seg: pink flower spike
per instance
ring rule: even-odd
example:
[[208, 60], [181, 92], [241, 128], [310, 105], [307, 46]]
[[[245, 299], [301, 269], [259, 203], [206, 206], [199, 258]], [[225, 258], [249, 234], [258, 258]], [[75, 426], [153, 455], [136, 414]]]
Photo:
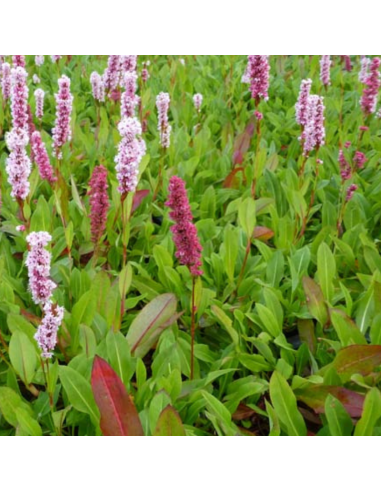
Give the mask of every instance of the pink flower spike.
[[53, 63], [57, 63], [61, 58], [62, 60], [63, 55], [51, 55], [51, 59]]
[[268, 61], [269, 55], [248, 55], [249, 65], [248, 69], [250, 81], [251, 86], [250, 86], [252, 97], [256, 102], [257, 105], [261, 99], [268, 100], [269, 98], [268, 92], [269, 88], [270, 66]]
[[356, 191], [358, 190], [358, 186], [353, 184], [353, 185], [350, 186], [347, 191], [346, 200], [348, 202], [352, 200]]
[[361, 69], [359, 75], [359, 79], [361, 83], [365, 84], [367, 79], [369, 75], [369, 70], [371, 61], [369, 57], [363, 56], [361, 60]]
[[44, 307], [44, 316], [35, 336], [35, 338], [42, 352], [42, 357], [45, 359], [49, 359], [53, 357], [53, 352], [57, 344], [58, 338], [58, 331], [62, 323], [64, 316], [64, 308], [54, 305], [49, 300]]
[[11, 102], [12, 122], [14, 128], [22, 129], [26, 129], [28, 125], [28, 100], [29, 90], [27, 86], [27, 73], [22, 66], [12, 69], [12, 83]]
[[40, 67], [41, 66], [44, 64], [44, 55], [35, 55], [35, 62], [36, 66]]
[[105, 86], [103, 81], [103, 77], [98, 73], [94, 71], [91, 75], [90, 80], [92, 87], [92, 91], [94, 99], [100, 102], [104, 102], [105, 100]]
[[122, 118], [133, 118], [136, 112], [136, 108], [139, 103], [139, 98], [136, 94], [137, 88], [137, 81], [138, 77], [136, 72], [126, 72], [124, 75], [124, 81], [123, 85], [125, 88], [125, 92], [123, 92], [121, 99], [121, 112]]
[[45, 180], [52, 184], [58, 180], [54, 175], [54, 171], [50, 163], [49, 157], [47, 152], [46, 147], [42, 140], [41, 135], [37, 130], [31, 135], [31, 143], [35, 162], [39, 170], [40, 177]]
[[150, 76], [148, 68], [151, 62], [147, 61], [143, 63], [143, 66], [141, 74], [142, 79], [144, 83], [148, 83], [147, 82], [150, 77]]
[[330, 85], [331, 85], [331, 76], [330, 72], [332, 63], [331, 59], [331, 55], [322, 55], [322, 57], [320, 61], [321, 72], [320, 73], [320, 79], [323, 84], [326, 88]]
[[175, 176], [171, 178], [169, 188], [169, 198], [166, 206], [172, 209], [170, 213], [170, 217], [176, 224], [171, 228], [175, 245], [177, 250], [176, 255], [181, 264], [187, 266], [194, 277], [203, 275], [202, 268], [202, 262], [201, 257], [202, 249], [196, 227], [193, 223], [193, 218], [186, 190], [185, 183], [181, 178]]
[[161, 92], [157, 97], [156, 101], [156, 105], [158, 110], [158, 129], [160, 133], [160, 140], [162, 148], [166, 149], [170, 147], [170, 139], [172, 128], [169, 124], [168, 114], [170, 105], [170, 97], [168, 93]]
[[195, 108], [198, 113], [201, 113], [201, 110], [203, 102], [203, 95], [199, 93], [193, 96], [193, 100]]
[[302, 80], [298, 101], [296, 105], [296, 119], [297, 123], [303, 127], [307, 126], [308, 119], [309, 99], [312, 86], [312, 79]]
[[118, 154], [115, 159], [116, 165], [117, 176], [119, 183], [118, 191], [123, 195], [135, 192], [138, 184], [139, 170], [140, 163], [146, 152], [146, 146], [144, 141], [141, 137], [142, 133], [142, 128], [140, 123], [137, 118], [124, 118], [118, 126], [119, 132], [122, 138], [118, 148]]
[[6, 142], [8, 147], [11, 152], [6, 162], [6, 171], [8, 175], [8, 181], [12, 188], [11, 196], [16, 199], [24, 201], [29, 194], [30, 186], [28, 179], [31, 172], [31, 163], [26, 151], [29, 140], [27, 130], [23, 129], [15, 128], [12, 131], [6, 134]]
[[90, 182], [90, 189], [88, 193], [90, 200], [90, 214], [91, 224], [92, 240], [94, 244], [98, 244], [104, 233], [106, 228], [107, 216], [110, 205], [108, 194], [107, 171], [104, 166], [100, 165], [94, 169]]
[[364, 153], [357, 151], [356, 152], [353, 161], [356, 166], [358, 169], [362, 169], [364, 168], [367, 161], [367, 158]]
[[26, 239], [30, 248], [26, 261], [26, 265], [28, 269], [29, 287], [32, 294], [33, 300], [37, 305], [45, 305], [51, 298], [56, 285], [50, 278], [51, 260], [51, 255], [46, 249], [53, 238], [46, 232], [32, 232]]
[[45, 93], [42, 89], [38, 88], [34, 93], [36, 105], [36, 111], [35, 109], [36, 118], [41, 121], [43, 117], [44, 111], [44, 103]]
[[57, 106], [56, 113], [55, 127], [53, 129], [53, 147], [55, 156], [60, 159], [62, 158], [62, 148], [65, 143], [71, 140], [71, 117], [73, 102], [73, 97], [70, 92], [71, 80], [65, 75], [59, 79], [59, 90], [55, 97]]
[[14, 55], [12, 57], [13, 68], [20, 67], [25, 68], [26, 64], [26, 62], [25, 55]]
[[104, 73], [103, 78], [105, 89], [108, 93], [112, 93], [116, 89], [118, 88], [120, 81], [121, 59], [122, 59], [121, 55], [109, 55], [108, 61], [108, 65]]
[[137, 63], [138, 55], [122, 55], [122, 59], [121, 63], [123, 72], [136, 72], [137, 68]]
[[375, 113], [377, 109], [378, 96], [379, 90], [381, 86], [381, 76], [380, 72], [381, 58], [373, 58], [370, 65], [370, 73], [365, 81], [365, 86], [363, 94], [361, 101], [361, 106], [365, 116], [368, 116]]
[[342, 150], [340, 150], [339, 155], [339, 157], [340, 173], [343, 181], [346, 181], [352, 178], [352, 171], [351, 167], [347, 161]]
[[11, 71], [11, 67], [9, 63], [6, 62], [2, 64], [1, 71], [2, 71], [1, 78], [1, 84], [3, 99], [8, 101], [11, 97], [12, 82]]

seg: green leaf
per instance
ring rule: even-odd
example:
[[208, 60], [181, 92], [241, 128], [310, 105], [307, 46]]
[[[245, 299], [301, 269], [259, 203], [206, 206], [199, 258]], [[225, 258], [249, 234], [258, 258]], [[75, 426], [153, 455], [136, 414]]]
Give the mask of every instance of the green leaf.
[[381, 346], [371, 346], [355, 345], [346, 348], [340, 351], [332, 364], [322, 369], [323, 374], [331, 367], [335, 368], [344, 383], [350, 380], [353, 375], [360, 374], [363, 376], [368, 376], [378, 368], [381, 364]]
[[224, 311], [214, 304], [211, 309], [214, 315], [218, 320], [220, 324], [224, 327], [235, 345], [238, 345], [239, 341], [239, 336], [235, 329], [233, 327], [233, 323], [231, 319], [226, 315]]
[[351, 436], [353, 429], [353, 425], [351, 417], [349, 416], [341, 402], [335, 398], [330, 394], [327, 399], [325, 407], [325, 411], [328, 422], [331, 435], [339, 437], [346, 436]]
[[31, 384], [36, 371], [38, 359], [35, 347], [26, 334], [20, 331], [16, 331], [12, 336], [9, 348], [9, 353], [11, 362], [16, 372], [27, 386]]
[[251, 238], [255, 229], [256, 223], [256, 208], [255, 201], [250, 197], [244, 200], [241, 204], [238, 211], [239, 221], [242, 228], [247, 236]]
[[288, 436], [307, 436], [307, 429], [303, 418], [297, 407], [297, 400], [291, 388], [284, 377], [277, 372], [274, 372], [270, 382], [270, 393], [272, 404], [279, 419], [287, 433]]
[[339, 310], [331, 310], [330, 314], [331, 316], [332, 323], [342, 344], [343, 348], [352, 345], [367, 345], [367, 341], [361, 332], [352, 319], [351, 319], [343, 312]]
[[75, 409], [90, 416], [94, 424], [99, 425], [100, 415], [94, 399], [90, 383], [80, 374], [71, 368], [60, 366], [59, 371], [59, 376], [70, 402]]
[[16, 411], [16, 416], [20, 427], [23, 432], [29, 436], [35, 436], [37, 437], [42, 436], [42, 431], [41, 427], [37, 421], [31, 417], [31, 415], [23, 408], [19, 407]]
[[127, 340], [131, 348], [131, 352], [135, 357], [142, 358], [148, 353], [158, 340], [161, 334], [167, 327], [171, 325], [177, 309], [177, 300], [175, 294], [164, 294], [151, 301], [139, 314], [135, 319], [132, 324], [127, 335]]
[[355, 432], [355, 436], [374, 436], [374, 429], [377, 423], [381, 418], [381, 393], [377, 388], [373, 388], [368, 394], [365, 400], [364, 409], [362, 417], [358, 423]]
[[308, 277], [304, 277], [303, 281], [303, 285], [306, 297], [308, 308], [311, 315], [316, 320], [324, 327], [327, 323], [329, 319], [328, 309], [326, 305], [324, 297], [320, 286], [316, 284], [313, 280]]
[[185, 437], [186, 435], [183, 425], [181, 421], [180, 417], [173, 407], [168, 406], [160, 415], [154, 435], [156, 437]]
[[129, 344], [125, 337], [120, 333], [115, 333], [111, 330], [107, 336], [106, 340], [108, 357], [110, 364], [122, 381], [125, 386], [129, 383], [135, 371], [135, 366], [132, 361]]
[[0, 387], [0, 410], [2, 415], [7, 422], [14, 427], [18, 426], [17, 409], [22, 408], [29, 413], [32, 414], [31, 410], [26, 403], [23, 402], [20, 396], [11, 389], [6, 387]]
[[323, 294], [325, 298], [328, 302], [332, 302], [333, 297], [334, 293], [334, 285], [333, 281], [336, 275], [336, 263], [335, 258], [331, 250], [326, 243], [322, 243], [319, 248], [318, 253], [318, 273], [319, 283], [322, 289]]

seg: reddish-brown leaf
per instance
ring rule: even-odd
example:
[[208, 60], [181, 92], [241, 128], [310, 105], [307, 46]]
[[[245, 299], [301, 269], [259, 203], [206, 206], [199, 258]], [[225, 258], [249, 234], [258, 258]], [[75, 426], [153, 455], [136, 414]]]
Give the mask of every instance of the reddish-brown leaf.
[[259, 226], [255, 228], [254, 235], [254, 239], [258, 240], [262, 242], [266, 242], [273, 238], [274, 236], [274, 232], [270, 229], [266, 227], [263, 227]]
[[122, 382], [118, 376], [106, 361], [96, 355], [92, 373], [92, 386], [94, 397], [101, 414], [101, 429], [104, 436], [142, 436], [144, 435], [138, 413], [135, 406], [127, 392]]
[[325, 414], [325, 403], [328, 395], [332, 395], [342, 403], [346, 410], [352, 418], [358, 418], [362, 416], [364, 401], [364, 396], [342, 387], [318, 385], [312, 386], [306, 389], [298, 390], [295, 393], [298, 400], [304, 403], [311, 408], [318, 414]]
[[149, 195], [150, 191], [148, 190], [140, 190], [136, 192], [133, 199], [132, 212], [135, 212], [139, 207], [145, 198]]
[[234, 166], [243, 164], [245, 155], [249, 149], [251, 144], [251, 141], [253, 137], [255, 129], [255, 118], [253, 117], [250, 121], [244, 132], [238, 136], [235, 142], [234, 149], [233, 162]]
[[359, 374], [366, 376], [375, 371], [381, 364], [381, 346], [375, 346], [353, 345], [342, 350], [338, 353], [336, 358], [332, 365], [337, 371], [340, 376], [348, 380], [355, 374]]
[[225, 180], [223, 186], [225, 188], [233, 188], [236, 186], [237, 180], [237, 174], [240, 172], [244, 172], [244, 168], [242, 167], [235, 167]]

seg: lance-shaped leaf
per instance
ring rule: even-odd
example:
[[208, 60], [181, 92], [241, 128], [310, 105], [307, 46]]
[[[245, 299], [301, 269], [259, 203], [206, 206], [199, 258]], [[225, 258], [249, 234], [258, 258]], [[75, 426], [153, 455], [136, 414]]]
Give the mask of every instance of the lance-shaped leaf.
[[35, 374], [38, 359], [35, 347], [26, 334], [20, 331], [16, 331], [12, 336], [9, 349], [10, 360], [16, 372], [27, 386], [31, 383]]
[[341, 402], [340, 402], [335, 398], [330, 394], [326, 400], [325, 411], [331, 435], [339, 437], [348, 436], [352, 436], [353, 426], [352, 420], [347, 412]]
[[339, 401], [352, 418], [359, 418], [362, 414], [364, 402], [364, 396], [344, 388], [336, 386], [314, 385], [310, 387], [296, 390], [295, 393], [298, 400], [304, 403], [315, 411], [316, 413], [321, 414], [325, 413], [325, 406], [328, 396], [331, 395]]
[[334, 367], [344, 383], [350, 380], [353, 375], [360, 374], [363, 376], [367, 376], [376, 370], [381, 364], [381, 346], [372, 346], [354, 345], [340, 351], [333, 363], [329, 366], [323, 369], [323, 373], [325, 371], [330, 367]]
[[307, 429], [303, 418], [297, 407], [297, 400], [291, 388], [284, 377], [279, 372], [274, 372], [270, 382], [270, 394], [272, 403], [276, 413], [283, 427], [287, 432], [288, 436], [307, 436]]
[[331, 320], [337, 334], [341, 342], [343, 347], [345, 347], [356, 344], [361, 345], [366, 345], [367, 342], [364, 336], [356, 325], [354, 321], [347, 316], [343, 311], [336, 309], [330, 311]]
[[163, 330], [170, 326], [175, 318], [177, 307], [177, 300], [175, 294], [164, 294], [151, 301], [140, 313], [136, 318], [132, 324], [127, 335], [127, 340], [131, 348], [131, 353], [136, 357], [143, 358], [155, 344], [158, 340]]
[[137, 410], [121, 380], [108, 363], [96, 355], [94, 362], [92, 374], [92, 388], [94, 397], [101, 414], [101, 421], [100, 426], [104, 436], [144, 436], [143, 431]]
[[159, 418], [157, 426], [155, 431], [154, 436], [159, 437], [185, 437], [186, 435], [182, 422], [179, 415], [173, 407], [169, 406], [161, 413]]
[[327, 301], [331, 302], [334, 294], [334, 284], [333, 282], [336, 275], [336, 263], [335, 258], [330, 248], [326, 243], [322, 243], [318, 251], [318, 274], [319, 282], [323, 292], [324, 296]]
[[362, 417], [358, 423], [356, 429], [355, 436], [374, 436], [374, 429], [377, 423], [381, 417], [381, 393], [377, 388], [373, 388], [368, 394], [365, 401], [364, 407], [364, 411]]
[[328, 311], [322, 291], [319, 285], [316, 284], [313, 280], [308, 277], [304, 277], [303, 281], [303, 285], [306, 297], [308, 308], [311, 315], [315, 319], [324, 327], [328, 323], [329, 317]]

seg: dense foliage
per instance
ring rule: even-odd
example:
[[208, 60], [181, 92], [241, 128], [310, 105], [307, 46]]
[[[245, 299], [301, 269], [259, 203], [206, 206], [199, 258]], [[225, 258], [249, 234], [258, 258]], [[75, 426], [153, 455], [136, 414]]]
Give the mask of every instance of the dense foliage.
[[[27, 198], [13, 199], [6, 169], [15, 141], [5, 142], [12, 125], [11, 102], [0, 95], [0, 157], [1, 189], [0, 272], [0, 435], [189, 435], [273, 435], [381, 435], [381, 171], [381, 119], [360, 104], [366, 84], [359, 80], [360, 56], [331, 55], [330, 82], [324, 85], [320, 76], [320, 56], [270, 55], [269, 99], [254, 97], [249, 84], [242, 80], [248, 61], [245, 55], [219, 56], [138, 55], [136, 114], [143, 127], [135, 143], [146, 142], [145, 154], [141, 146], [139, 182], [136, 193], [126, 190], [132, 183], [118, 183], [115, 158], [121, 141], [129, 139], [129, 127], [120, 124], [124, 89], [106, 90], [105, 102], [95, 100], [90, 79], [93, 71], [103, 74], [109, 61], [106, 55], [48, 56], [40, 67], [33, 56], [26, 56], [30, 134], [39, 129], [53, 169], [35, 166], [37, 148], [29, 142], [26, 150], [33, 163]], [[295, 112], [301, 81], [312, 79], [311, 93], [324, 96], [326, 142], [304, 155]], [[184, 180], [196, 230], [180, 226], [173, 230], [173, 217], [184, 220], [168, 206], [170, 181], [174, 175]], [[52, 289], [45, 294], [28, 279], [28, 265], [46, 250], [50, 251]], [[73, 104], [70, 126], [73, 138], [51, 132], [57, 125], [57, 106], [71, 104], [63, 79], [58, 99], [58, 80], [63, 74], [69, 78]], [[35, 334], [44, 319], [60, 325], [53, 358], [42, 357], [41, 342]], [[190, 236], [197, 250], [197, 236], [202, 248], [202, 271], [177, 253]], [[159, 135], [156, 98], [162, 91], [170, 96], [168, 119], [159, 124], [173, 127], [169, 135]], [[36, 88], [46, 91], [42, 121], [36, 115]], [[51, 234], [43, 244], [31, 232]], [[358, 152], [365, 155], [358, 166]], [[3, 60], [12, 64], [11, 54]]]

